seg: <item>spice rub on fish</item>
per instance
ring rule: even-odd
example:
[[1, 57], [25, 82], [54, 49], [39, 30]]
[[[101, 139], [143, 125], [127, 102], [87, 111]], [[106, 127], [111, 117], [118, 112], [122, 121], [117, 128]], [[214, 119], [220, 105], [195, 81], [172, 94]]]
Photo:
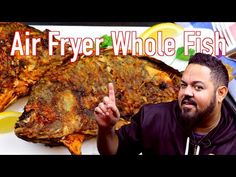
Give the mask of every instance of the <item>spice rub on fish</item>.
[[[80, 134], [89, 137], [97, 135], [97, 126], [94, 115], [94, 109], [102, 99], [108, 92], [107, 86], [110, 81], [114, 83], [116, 102], [122, 117], [127, 122], [140, 108], [143, 104], [151, 103], [168, 102], [177, 99], [177, 95], [179, 88], [179, 83], [181, 75], [178, 71], [158, 60], [148, 57], [139, 57], [130, 55], [124, 56], [115, 56], [112, 50], [105, 50], [100, 56], [84, 57], [79, 58], [76, 62], [67, 64], [62, 66], [56, 70], [50, 70], [37, 84], [33, 86], [32, 91], [27, 104], [22, 115], [19, 119], [15, 126], [15, 133], [18, 137], [28, 141], [44, 143], [50, 145], [55, 145], [63, 143], [68, 147], [68, 144], [73, 144], [72, 140], [75, 138], [74, 134]], [[79, 145], [74, 144], [72, 148]], [[80, 140], [85, 138], [79, 138]]]
[[[71, 59], [71, 52], [67, 49], [64, 56], [60, 55], [60, 47], [54, 47], [54, 51], [53, 55], [49, 56], [48, 49], [48, 29], [43, 32], [27, 25], [22, 23], [14, 22], [5, 22], [0, 24], [0, 112], [4, 110], [13, 102], [18, 98], [23, 96], [28, 95], [32, 85], [34, 85], [44, 74], [44, 73], [50, 69], [55, 69], [59, 65], [63, 64], [67, 60]], [[11, 50], [12, 50], [15, 32], [19, 32], [21, 40], [21, 44], [24, 51], [26, 50], [26, 37], [30, 41], [34, 38], [40, 38], [41, 40], [36, 47], [36, 56], [32, 55], [32, 46], [29, 42], [29, 55], [22, 55], [19, 50], [15, 51], [13, 56], [11, 56]], [[64, 48], [68, 49], [69, 45]], [[17, 46], [21, 45], [18, 42]]]

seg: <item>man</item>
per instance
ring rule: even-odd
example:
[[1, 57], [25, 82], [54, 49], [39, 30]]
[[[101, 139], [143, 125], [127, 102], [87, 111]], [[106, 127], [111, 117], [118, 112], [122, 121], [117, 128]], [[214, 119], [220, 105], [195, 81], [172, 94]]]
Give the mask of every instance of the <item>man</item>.
[[210, 55], [201, 53], [197, 53], [191, 58], [187, 67], [183, 74], [179, 90], [178, 100], [166, 103], [152, 104], [144, 105], [137, 114], [133, 116], [130, 124], [123, 126], [116, 132], [114, 126], [119, 119], [120, 115], [119, 111], [116, 106], [115, 99], [115, 95], [113, 85], [109, 82], [109, 96], [104, 98], [102, 102], [95, 108], [95, 116], [99, 127], [97, 144], [100, 154], [125, 154], [129, 155], [142, 153], [144, 155], [179, 155], [195, 154], [205, 155], [214, 154], [219, 155], [236, 154], [236, 118], [223, 102], [227, 94], [229, 78], [227, 71], [225, 67], [220, 60]]

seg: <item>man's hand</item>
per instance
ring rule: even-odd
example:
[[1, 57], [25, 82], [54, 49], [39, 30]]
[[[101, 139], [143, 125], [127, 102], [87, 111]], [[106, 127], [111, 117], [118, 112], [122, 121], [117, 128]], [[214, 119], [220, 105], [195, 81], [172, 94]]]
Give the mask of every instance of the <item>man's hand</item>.
[[103, 99], [103, 102], [99, 103], [99, 105], [95, 108], [94, 112], [96, 119], [97, 122], [100, 127], [105, 128], [112, 128], [116, 123], [119, 119], [120, 118], [120, 114], [118, 109], [116, 105], [115, 97], [114, 88], [112, 83], [109, 83], [108, 86], [109, 93], [109, 97], [105, 96]]

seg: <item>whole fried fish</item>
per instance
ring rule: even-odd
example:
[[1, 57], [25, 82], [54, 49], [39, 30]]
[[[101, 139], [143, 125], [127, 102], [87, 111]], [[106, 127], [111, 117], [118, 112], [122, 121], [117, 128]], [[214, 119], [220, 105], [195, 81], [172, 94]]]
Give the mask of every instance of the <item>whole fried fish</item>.
[[[34, 85], [44, 74], [44, 73], [50, 69], [55, 69], [55, 67], [62, 64], [70, 58], [71, 58], [71, 53], [69, 50], [69, 46], [66, 46], [66, 52], [64, 56], [60, 56], [60, 47], [54, 47], [54, 54], [51, 56], [49, 56], [48, 47], [48, 29], [43, 32], [27, 25], [22, 23], [14, 22], [6, 22], [4, 23], [0, 23], [0, 87], [0, 112], [2, 111], [18, 98], [23, 96], [28, 95], [32, 85]], [[30, 41], [35, 38], [39, 38], [42, 40], [37, 44], [36, 51], [36, 56], [32, 56], [32, 47], [31, 42], [29, 42], [29, 51], [30, 55], [20, 55], [20, 51], [16, 51], [12, 57], [10, 54], [12, 49], [15, 32], [19, 32], [20, 37], [23, 50], [26, 50], [26, 38]], [[26, 32], [29, 32], [29, 35], [26, 35]]]
[[[76, 134], [91, 136], [96, 136], [97, 132], [97, 126], [94, 115], [94, 109], [103, 98], [108, 94], [108, 90], [107, 86], [110, 81], [114, 83], [116, 102], [122, 117], [127, 122], [140, 108], [143, 104], [152, 103], [167, 102], [177, 99], [181, 74], [176, 70], [158, 60], [148, 57], [141, 57], [129, 55], [125, 56], [120, 55], [115, 56], [112, 50], [105, 50], [100, 56], [84, 57], [78, 59], [73, 63], [69, 63], [60, 67], [56, 70], [50, 70], [37, 84], [33, 86], [32, 91], [27, 104], [22, 115], [19, 119], [15, 126], [15, 133], [18, 137], [28, 141], [44, 143], [50, 145], [55, 145], [63, 143], [68, 147], [68, 143], [76, 146], [73, 142]], [[79, 139], [83, 141], [80, 135]]]

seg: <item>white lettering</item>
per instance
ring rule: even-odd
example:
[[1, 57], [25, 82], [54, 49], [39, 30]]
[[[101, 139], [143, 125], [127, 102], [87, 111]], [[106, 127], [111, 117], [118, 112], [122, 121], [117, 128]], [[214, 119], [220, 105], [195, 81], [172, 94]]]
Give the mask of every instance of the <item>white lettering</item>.
[[118, 55], [120, 50], [122, 50], [122, 54], [125, 55], [127, 55], [129, 45], [130, 37], [130, 32], [128, 31], [125, 32], [125, 35], [123, 35], [123, 32], [119, 31], [117, 36], [115, 31], [111, 31], [111, 35], [113, 46], [114, 55]]
[[56, 31], [50, 31], [49, 34], [49, 47], [48, 45], [49, 51], [49, 55], [53, 55], [53, 46], [57, 46], [58, 44], [57, 40], [55, 43], [53, 40], [54, 36], [56, 36], [60, 35], [60, 32]]
[[13, 56], [15, 53], [15, 51], [19, 51], [20, 53], [20, 55], [24, 55], [23, 49], [22, 46], [21, 39], [19, 33], [20, 32], [15, 32], [15, 33], [14, 37], [11, 51], [10, 55]]

